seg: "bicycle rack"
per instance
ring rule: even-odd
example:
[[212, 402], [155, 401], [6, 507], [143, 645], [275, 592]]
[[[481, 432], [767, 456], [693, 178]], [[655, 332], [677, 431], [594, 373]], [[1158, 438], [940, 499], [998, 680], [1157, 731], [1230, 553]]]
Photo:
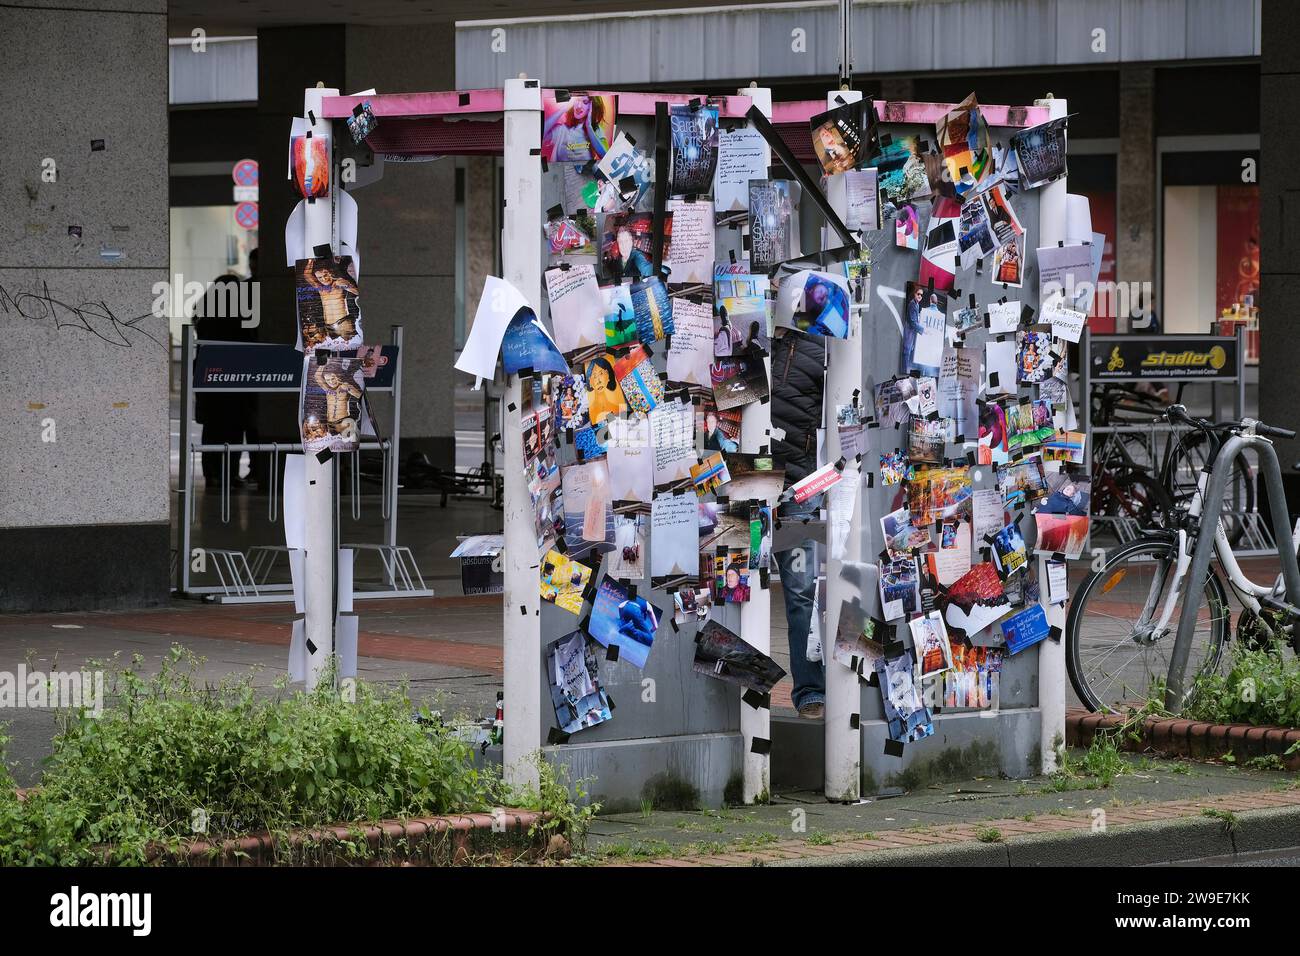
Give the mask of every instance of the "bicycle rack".
[[[288, 557], [290, 549], [283, 545], [256, 545], [246, 550], [204, 548], [203, 554], [212, 558], [218, 585], [191, 585], [191, 526], [194, 519], [195, 454], [221, 453], [220, 522], [231, 523], [231, 477], [238, 472], [238, 456], [244, 452], [271, 454], [267, 519], [273, 527], [280, 519], [282, 454], [301, 453], [301, 443], [258, 443], [204, 444], [189, 441], [189, 429], [194, 417], [194, 387], [195, 341], [192, 327], [185, 327], [182, 340], [181, 471], [179, 490], [180, 542], [171, 564], [178, 594], [234, 603], [283, 601], [292, 599], [292, 583], [271, 583], [268, 579], [282, 552]], [[384, 571], [384, 583], [379, 589], [357, 589], [357, 597], [395, 597], [432, 596], [409, 547], [396, 544], [397, 462], [400, 429], [402, 328], [392, 327], [392, 344], [398, 346], [391, 385], [375, 390], [393, 392], [392, 437], [363, 439], [351, 454], [350, 513], [355, 521], [361, 518], [361, 451], [380, 451], [382, 460], [380, 506], [385, 542], [344, 546], [378, 552]], [[337, 475], [342, 454], [334, 456], [336, 512], [340, 509], [343, 491]], [[281, 347], [239, 342], [239, 347], [252, 353]], [[298, 385], [246, 389], [250, 391], [298, 391]], [[243, 389], [199, 389], [201, 391], [239, 392]], [[212, 343], [226, 348], [235, 343]]]

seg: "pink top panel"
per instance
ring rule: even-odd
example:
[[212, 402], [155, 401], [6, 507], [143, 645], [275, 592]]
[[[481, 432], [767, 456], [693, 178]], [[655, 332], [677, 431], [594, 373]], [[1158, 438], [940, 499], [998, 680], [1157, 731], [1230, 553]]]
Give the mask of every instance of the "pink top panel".
[[[481, 90], [327, 97], [323, 101], [324, 118], [339, 119], [350, 116], [354, 107], [368, 100], [376, 117], [408, 118], [501, 112], [504, 104], [503, 90], [494, 88]], [[932, 125], [956, 104], [897, 102], [877, 100], [874, 105], [881, 122]], [[1046, 122], [1049, 117], [1048, 108], [981, 105], [981, 110], [989, 125], [997, 127], [1030, 127]], [[684, 105], [700, 97], [690, 94], [665, 94], [623, 92], [615, 94], [619, 97], [619, 112], [628, 115], [654, 115], [656, 102], [665, 102], [671, 105]], [[804, 123], [827, 108], [822, 100], [774, 103], [772, 123]], [[722, 117], [743, 117], [749, 109], [751, 99], [742, 95], [716, 98]], [[581, 91], [595, 94], [602, 91]]]

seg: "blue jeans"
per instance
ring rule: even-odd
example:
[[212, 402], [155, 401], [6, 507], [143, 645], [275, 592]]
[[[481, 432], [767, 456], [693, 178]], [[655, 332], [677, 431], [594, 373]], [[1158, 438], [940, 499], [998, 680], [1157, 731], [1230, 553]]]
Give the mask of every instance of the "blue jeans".
[[[825, 703], [825, 682], [822, 662], [807, 661], [807, 646], [818, 579], [818, 564], [815, 541], [806, 540], [798, 547], [774, 554], [782, 584], [789, 641], [791, 675], [793, 683], [792, 700], [796, 709], [807, 704]], [[801, 505], [788, 504], [782, 508], [782, 517], [794, 517], [797, 513], [815, 512], [819, 502], [815, 498]]]

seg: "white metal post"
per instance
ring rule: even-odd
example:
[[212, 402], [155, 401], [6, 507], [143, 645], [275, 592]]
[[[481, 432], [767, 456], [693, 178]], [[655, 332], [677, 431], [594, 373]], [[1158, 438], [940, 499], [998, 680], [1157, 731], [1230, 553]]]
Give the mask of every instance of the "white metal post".
[[[740, 721], [743, 747], [743, 800], [747, 805], [770, 796], [770, 756], [766, 753], [753, 753], [752, 743], [755, 738], [770, 741], [770, 708], [753, 708], [742, 701]], [[742, 638], [763, 654], [771, 654], [770, 589], [751, 588], [750, 600], [741, 604], [740, 623]], [[744, 407], [741, 421], [740, 446], [742, 453], [757, 453], [761, 447], [771, 445], [771, 403], [753, 403]], [[738, 90], [739, 95], [748, 96], [761, 112], [770, 119], [772, 112], [771, 90], [767, 88], [750, 87]], [[771, 165], [770, 146], [763, 146], [765, 167]], [[770, 380], [770, 358], [765, 358], [766, 374]]]
[[[531, 505], [525, 477], [519, 419], [522, 406], [520, 378], [510, 374], [505, 392], [502, 435], [504, 450], [504, 568], [504, 627], [503, 768], [505, 781], [517, 786], [536, 785], [539, 773], [531, 755], [541, 749], [541, 661], [538, 573], [540, 566]], [[522, 78], [507, 80], [504, 89], [504, 201], [502, 243], [503, 278], [516, 288], [540, 316], [542, 214], [541, 205], [541, 83]]]
[[[1041, 727], [1041, 769], [1045, 775], [1057, 770], [1058, 757], [1057, 748], [1065, 744], [1065, 650], [1063, 637], [1059, 640], [1046, 640], [1039, 643], [1039, 680], [1038, 693]], [[1039, 211], [1040, 247], [1052, 246], [1066, 238], [1067, 181], [1063, 178], [1042, 188]], [[1038, 558], [1038, 578], [1040, 586], [1040, 602], [1044, 607], [1049, 625], [1061, 629], [1058, 633], [1063, 634], [1066, 616], [1066, 606], [1048, 604], [1047, 571], [1046, 563], [1049, 556], [1040, 554]], [[1051, 120], [1067, 116], [1067, 102], [1061, 98], [1048, 100]], [[1087, 354], [1080, 351], [1080, 362], [1087, 362]], [[1080, 396], [1083, 403], [1090, 401], [1086, 393]]]
[[[309, 690], [316, 686], [334, 651], [336, 552], [335, 470], [333, 461], [320, 462], [314, 454], [305, 454], [305, 506], [306, 510], [304, 576], [305, 633], [308, 655], [306, 685]], [[330, 122], [323, 117], [322, 102], [324, 97], [338, 95], [338, 89], [308, 88], [304, 96], [304, 116], [316, 118], [311, 127], [312, 135], [330, 138], [330, 194], [305, 204], [305, 241], [300, 256], [310, 258], [316, 245], [333, 244], [337, 182]]]
[[[829, 524], [833, 518], [828, 509], [827, 536], [827, 623], [823, 633], [823, 664], [826, 694], [824, 717], [825, 750], [824, 761], [824, 794], [828, 800], [849, 802], [859, 800], [861, 791], [861, 738], [852, 716], [861, 712], [861, 694], [857, 673], [835, 662], [830, 652], [838, 624], [838, 616], [843, 602], [855, 596], [853, 587], [840, 578], [843, 563], [860, 561], [862, 514], [865, 504], [862, 486], [859, 482], [851, 525], [841, 558], [833, 558], [829, 544], [836, 534]], [[824, 409], [824, 422], [829, 447], [836, 449], [827, 457], [833, 461], [840, 456], [835, 406], [853, 403], [855, 392], [863, 389], [863, 331], [859, 328], [858, 334], [846, 340], [829, 339]], [[848, 104], [862, 99], [862, 92], [837, 90], [827, 94], [828, 109], [839, 105], [839, 99]], [[835, 211], [843, 217], [847, 209], [839, 208]]]

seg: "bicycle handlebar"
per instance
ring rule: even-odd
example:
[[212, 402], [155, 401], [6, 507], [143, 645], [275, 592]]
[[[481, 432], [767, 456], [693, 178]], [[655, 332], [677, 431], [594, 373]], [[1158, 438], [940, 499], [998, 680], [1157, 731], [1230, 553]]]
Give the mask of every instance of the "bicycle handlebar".
[[1182, 404], [1174, 404], [1165, 409], [1163, 417], [1171, 421], [1180, 421], [1207, 433], [1245, 428], [1253, 428], [1255, 434], [1287, 440], [1296, 438], [1297, 433], [1293, 430], [1265, 424], [1256, 420], [1248, 419], [1215, 423], [1203, 418], [1192, 417]]

